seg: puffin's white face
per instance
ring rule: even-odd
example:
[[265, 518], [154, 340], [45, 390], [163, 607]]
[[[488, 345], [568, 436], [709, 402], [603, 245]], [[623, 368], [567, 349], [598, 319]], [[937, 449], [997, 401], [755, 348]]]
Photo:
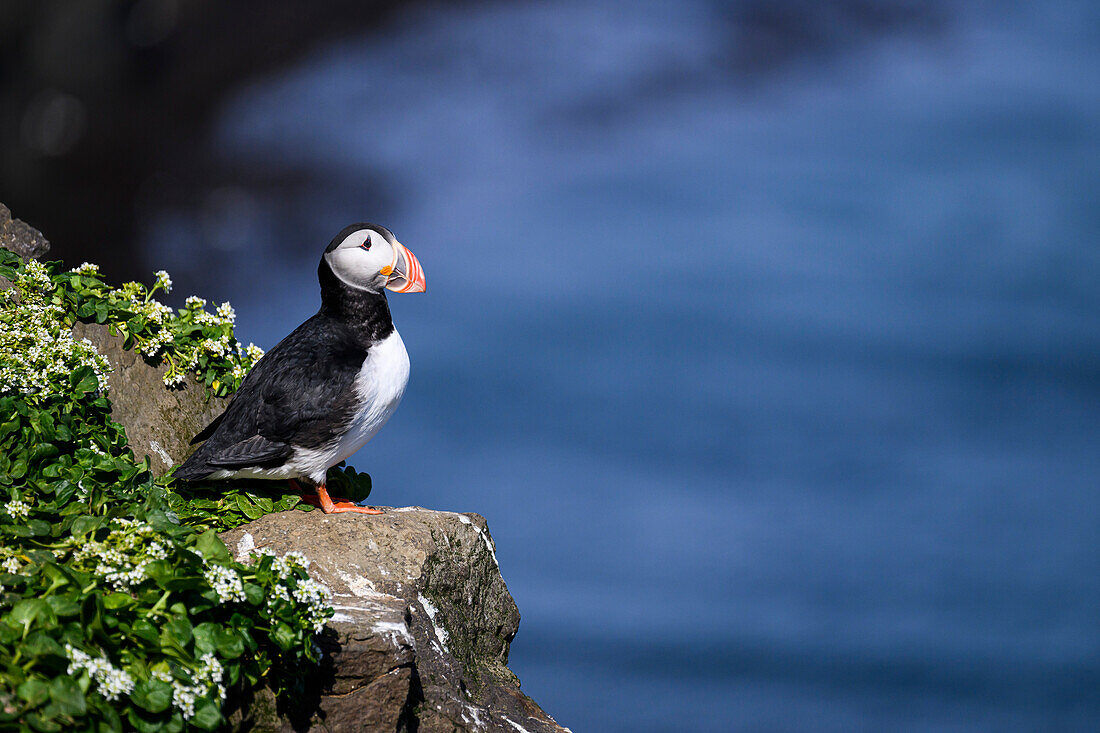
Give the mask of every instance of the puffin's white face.
[[383, 287], [395, 292], [425, 292], [426, 286], [423, 271], [416, 257], [395, 239], [389, 230], [371, 225], [362, 225], [345, 235], [341, 241], [334, 241], [324, 255], [334, 274], [347, 285], [362, 290], [380, 292]]

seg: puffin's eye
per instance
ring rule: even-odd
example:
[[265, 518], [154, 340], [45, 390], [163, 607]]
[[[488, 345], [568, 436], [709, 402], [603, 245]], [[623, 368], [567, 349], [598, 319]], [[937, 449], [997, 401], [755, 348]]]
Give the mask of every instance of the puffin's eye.
[[371, 245], [371, 239], [369, 233], [363, 243], [358, 246], [365, 250], [369, 250]]

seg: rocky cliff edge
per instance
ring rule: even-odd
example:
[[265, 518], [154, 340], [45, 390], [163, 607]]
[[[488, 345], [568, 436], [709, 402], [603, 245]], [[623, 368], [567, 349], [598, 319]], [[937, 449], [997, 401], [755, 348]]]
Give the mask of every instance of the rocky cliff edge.
[[[279, 708], [270, 692], [262, 689], [236, 702], [231, 720], [238, 731], [376, 731], [546, 733], [566, 731], [525, 694], [507, 665], [509, 646], [518, 630], [520, 615], [500, 573], [493, 542], [483, 516], [406, 507], [388, 508], [382, 516], [293, 511], [271, 514], [222, 535], [228, 547], [242, 559], [250, 553], [300, 551], [311, 560], [310, 575], [331, 587], [335, 614], [318, 639], [325, 658], [310, 680], [306, 697]], [[90, 340], [113, 367], [109, 382], [113, 418], [124, 425], [136, 456], [149, 456], [155, 473], [162, 474], [189, 454], [188, 440], [224, 408], [225, 400], [208, 398], [202, 385], [190, 382], [182, 389], [166, 389], [162, 380], [164, 368], [149, 365], [138, 354], [122, 349], [122, 341], [97, 324], [76, 324], [74, 334]], [[0, 205], [0, 245], [27, 257], [41, 257], [50, 246], [43, 236]]]

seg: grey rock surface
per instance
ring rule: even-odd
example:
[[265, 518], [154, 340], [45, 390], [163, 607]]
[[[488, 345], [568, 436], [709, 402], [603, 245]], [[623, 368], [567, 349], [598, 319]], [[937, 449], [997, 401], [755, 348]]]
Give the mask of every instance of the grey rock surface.
[[333, 589], [336, 614], [321, 642], [327, 656], [318, 676], [316, 696], [299, 712], [280, 719], [271, 705], [249, 705], [247, 717], [237, 717], [240, 728], [269, 731], [417, 730], [421, 733], [471, 731], [548, 733], [566, 731], [520, 690], [518, 680], [507, 667], [509, 646], [518, 629], [520, 615], [499, 571], [493, 542], [482, 516], [409, 508], [388, 508], [383, 516], [293, 511], [270, 515], [222, 535], [231, 552], [243, 559], [259, 548], [281, 554], [296, 549], [311, 558], [310, 575]]
[[167, 366], [150, 366], [137, 351], [124, 350], [121, 337], [112, 336], [104, 324], [77, 323], [73, 329], [74, 337], [88, 339], [113, 368], [109, 376], [109, 396], [112, 406], [112, 418], [124, 426], [130, 446], [137, 458], [149, 456], [154, 474], [163, 475], [174, 465], [182, 462], [196, 447], [189, 445], [190, 439], [225, 409], [229, 399], [212, 397], [204, 386], [191, 378], [182, 387], [169, 389], [162, 383]]
[[9, 209], [0, 202], [0, 246], [18, 254], [25, 259], [38, 258], [45, 254], [49, 249], [49, 243], [41, 233], [21, 220], [13, 218]]

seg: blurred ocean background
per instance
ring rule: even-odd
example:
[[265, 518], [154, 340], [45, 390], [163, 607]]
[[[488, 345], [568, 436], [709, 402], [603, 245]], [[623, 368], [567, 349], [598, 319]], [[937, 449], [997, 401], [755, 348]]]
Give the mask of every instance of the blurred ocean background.
[[180, 299], [193, 291], [236, 305], [239, 335], [268, 349], [318, 307], [315, 267], [324, 244], [348, 222], [384, 223], [424, 264], [428, 294], [389, 298], [413, 364], [402, 409], [351, 463], [374, 476], [372, 503], [479, 512], [488, 518], [504, 575], [524, 617], [510, 660], [527, 693], [573, 731], [1100, 730], [1100, 6], [1092, 2], [609, 2], [571, 1], [419, 6], [394, 13], [380, 29], [345, 34], [288, 68], [235, 92], [219, 107], [205, 146], [220, 160], [252, 177], [198, 190], [178, 206], [153, 197], [141, 208], [140, 237], [149, 265], [172, 272]]

